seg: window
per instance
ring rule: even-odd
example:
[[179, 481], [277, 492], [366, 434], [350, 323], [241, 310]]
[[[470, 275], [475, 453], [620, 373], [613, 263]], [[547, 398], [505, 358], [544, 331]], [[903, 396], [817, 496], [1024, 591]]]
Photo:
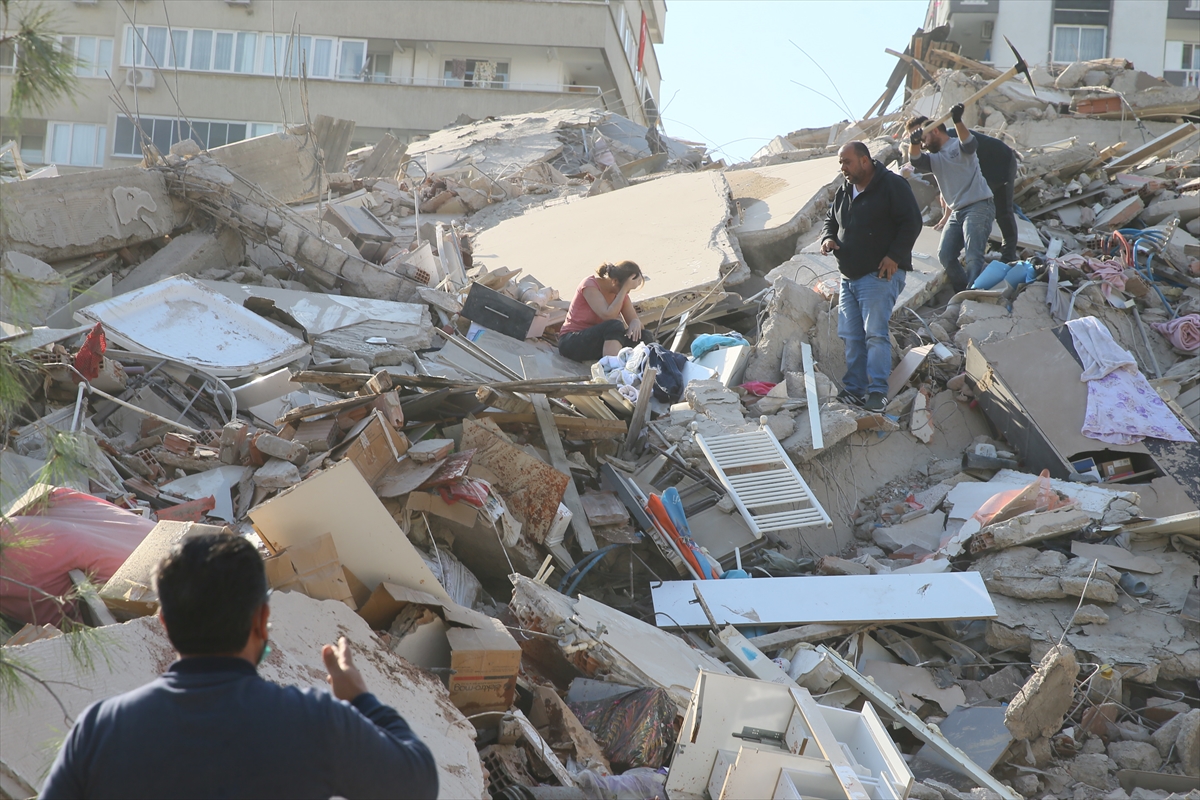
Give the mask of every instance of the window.
[[40, 135], [22, 135], [20, 141], [20, 153], [22, 161], [27, 165], [40, 165], [44, 163], [44, 159], [45, 137]]
[[364, 70], [367, 42], [363, 40], [340, 40], [337, 72], [336, 77], [340, 80], [354, 80], [359, 79]]
[[[80, 77], [107, 77], [111, 69], [114, 39], [88, 36], [61, 36], [58, 43], [62, 50], [75, 56], [77, 60], [76, 75]], [[0, 61], [0, 69], [4, 63]]]
[[15, 43], [10, 42], [0, 43], [0, 74], [11, 73], [15, 71], [17, 54], [17, 51]]
[[1200, 12], [1200, 0], [1188, 0], [1188, 1], [1185, 7], [1185, 11], [1194, 12]]
[[[160, 153], [167, 153], [172, 145], [184, 139], [194, 139], [202, 148], [210, 149], [243, 140], [255, 134], [249, 132], [259, 124], [243, 122], [193, 120], [190, 124], [186, 121], [169, 118], [157, 118], [141, 117], [141, 130]], [[113, 155], [141, 157], [141, 141], [137, 130], [128, 117], [118, 116]], [[271, 132], [263, 129], [262, 133]]]
[[[342, 43], [340, 62], [336, 57], [339, 41], [331, 37], [296, 36], [196, 29], [170, 29], [153, 26], [127, 26], [121, 60], [122, 66], [239, 73], [299, 77], [302, 64], [310, 78], [333, 79], [335, 65], [339, 67], [338, 78], [357, 79], [362, 73], [366, 58], [366, 40], [349, 40]], [[112, 40], [94, 40], [98, 63], [103, 66], [111, 62]], [[78, 46], [83, 48], [84, 37]]]
[[367, 80], [374, 83], [386, 83], [390, 81], [392, 64], [392, 53], [383, 54], [379, 53], [368, 55], [366, 68]]
[[[1181, 69], [1186, 70], [1200, 70], [1200, 45], [1196, 45], [1185, 43], [1182, 47], [1182, 52]], [[1200, 0], [1196, 0], [1199, 4]]]
[[502, 89], [507, 87], [510, 67], [509, 61], [500, 62], [484, 59], [452, 59], [444, 62], [444, 76], [447, 86], [453, 86]]
[[249, 130], [249, 134], [247, 138], [253, 138], [274, 133], [279, 133], [283, 132], [284, 125], [277, 123], [248, 123]]
[[76, 123], [53, 123], [49, 123], [50, 159], [52, 163], [86, 167], [103, 165], [107, 127], [99, 125]]
[[1053, 59], [1058, 63], [1066, 63], [1105, 58], [1107, 28], [1101, 27], [1055, 25], [1054, 32]]

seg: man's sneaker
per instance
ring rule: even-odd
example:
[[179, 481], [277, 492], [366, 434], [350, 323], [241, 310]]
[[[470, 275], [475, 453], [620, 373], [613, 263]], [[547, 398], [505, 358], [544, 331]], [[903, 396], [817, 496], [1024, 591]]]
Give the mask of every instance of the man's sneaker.
[[859, 395], [844, 389], [835, 397], [840, 402], [849, 405], [860, 406], [863, 404], [863, 400]]
[[874, 413], [881, 412], [886, 408], [888, 401], [886, 394], [881, 392], [871, 392], [863, 405], [864, 409]]

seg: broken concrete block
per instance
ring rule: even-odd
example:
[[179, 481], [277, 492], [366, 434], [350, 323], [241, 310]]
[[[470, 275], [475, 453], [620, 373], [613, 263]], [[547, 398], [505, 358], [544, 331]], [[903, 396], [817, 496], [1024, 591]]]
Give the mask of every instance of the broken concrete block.
[[282, 489], [300, 483], [301, 477], [296, 466], [282, 459], [272, 458], [254, 473], [254, 483], [261, 489]]
[[725, 175], [740, 213], [733, 230], [749, 267], [765, 273], [795, 253], [797, 240], [815, 225], [823, 221], [824, 214], [841, 180], [836, 155], [794, 163], [726, 171]]
[[785, 371], [799, 371], [802, 367], [798, 350], [793, 364], [784, 363], [785, 350], [789, 342], [810, 341], [809, 332], [816, 325], [818, 316], [824, 303], [822, 296], [810, 288], [784, 276], [777, 276], [772, 285], [772, 298], [768, 305], [766, 321], [747, 363], [743, 380], [776, 383], [782, 380]]
[[1084, 754], [1077, 756], [1065, 765], [1071, 777], [1077, 781], [1099, 789], [1107, 789], [1109, 785], [1110, 760], [1107, 755], [1101, 754]]
[[1186, 223], [1193, 219], [1200, 218], [1200, 201], [1195, 194], [1154, 201], [1142, 211], [1141, 216], [1143, 221], [1150, 225], [1155, 225], [1174, 216], [1178, 216], [1181, 222]]
[[412, 444], [407, 451], [408, 458], [417, 463], [426, 463], [447, 457], [454, 450], [454, 441], [450, 439], [426, 439]]
[[975, 553], [991, 549], [1000, 549], [1032, 543], [1081, 530], [1092, 522], [1091, 517], [1085, 512], [1074, 507], [1050, 511], [1025, 514], [985, 527], [967, 541], [968, 552]]
[[1184, 722], [1189, 712], [1176, 714], [1160, 726], [1151, 736], [1151, 741], [1156, 747], [1160, 755], [1164, 759], [1170, 757], [1175, 746], [1176, 741], [1183, 727]]
[[737, 393], [726, 387], [718, 380], [709, 380], [705, 381], [691, 381], [684, 390], [684, 400], [697, 412], [724, 426], [731, 427], [740, 426], [746, 422], [742, 409], [741, 398]]
[[1120, 768], [1125, 769], [1152, 771], [1157, 770], [1161, 764], [1162, 758], [1154, 745], [1146, 742], [1136, 741], [1115, 741], [1108, 744], [1107, 755], [1114, 760]]
[[928, 551], [933, 552], [939, 549], [945, 526], [945, 513], [935, 512], [909, 521], [890, 526], [877, 527], [872, 530], [872, 537], [879, 546], [889, 553], [911, 545], [916, 545]]
[[810, 409], [803, 410], [795, 417], [795, 433], [780, 444], [796, 463], [805, 463], [820, 453], [824, 452], [843, 439], [858, 431], [858, 414], [851, 408], [838, 404], [830, 404], [820, 409], [821, 427], [824, 446], [822, 450], [813, 450], [811, 425], [809, 421]]
[[153, 585], [154, 572], [161, 561], [177, 543], [190, 536], [228, 532], [224, 527], [187, 522], [159, 521], [138, 546], [99, 591], [99, 596], [109, 608], [118, 613], [119, 620], [154, 614], [158, 606], [158, 598]]
[[1074, 681], [1079, 669], [1073, 650], [1065, 646], [1055, 646], [1044, 656], [1032, 675], [1005, 711], [1005, 724], [1016, 739], [1033, 739], [1039, 736], [1050, 736], [1058, 732], [1071, 705], [1074, 697]]
[[1075, 616], [1075, 624], [1083, 625], [1088, 624], [1105, 624], [1109, 622], [1109, 616], [1104, 610], [1097, 606], [1089, 604], [1085, 604], [1078, 609]]
[[1183, 719], [1180, 730], [1175, 742], [1175, 751], [1185, 773], [1193, 777], [1200, 777], [1200, 709], [1193, 709]]
[[221, 228], [218, 232], [190, 231], [174, 238], [163, 248], [137, 266], [114, 287], [114, 293], [119, 294], [133, 290], [173, 275], [195, 275], [208, 269], [233, 267], [240, 264], [245, 255], [242, 237], [233, 228]]
[[254, 446], [263, 454], [287, 461], [298, 466], [306, 461], [309, 455], [308, 448], [300, 442], [289, 440], [267, 433], [261, 433], [253, 439]]
[[38, 258], [58, 261], [107, 251], [159, 238], [172, 232], [182, 219], [168, 193], [163, 173], [138, 167], [127, 167], [65, 175], [54, 178], [51, 185], [39, 180], [0, 183], [0, 230], [4, 231], [7, 247]]
[[1019, 669], [1013, 665], [1009, 665], [981, 681], [981, 687], [989, 698], [1009, 701], [1018, 694], [1024, 685], [1025, 681]]
[[53, 311], [66, 303], [68, 299], [68, 287], [62, 276], [48, 264], [39, 259], [7, 248], [0, 259], [0, 318], [6, 322], [24, 327], [46, 324], [45, 320]]
[[221, 462], [230, 465], [242, 464], [247, 454], [247, 448], [246, 441], [250, 431], [250, 427], [245, 422], [235, 421], [227, 424], [223, 427], [219, 444], [219, 458]]
[[1099, 231], [1113, 231], [1123, 227], [1135, 217], [1144, 209], [1145, 205], [1140, 195], [1134, 195], [1114, 204], [1099, 215], [1095, 221], [1094, 228]]
[[870, 570], [864, 565], [835, 556], [825, 556], [818, 561], [817, 570], [821, 575], [865, 575], [870, 574]]

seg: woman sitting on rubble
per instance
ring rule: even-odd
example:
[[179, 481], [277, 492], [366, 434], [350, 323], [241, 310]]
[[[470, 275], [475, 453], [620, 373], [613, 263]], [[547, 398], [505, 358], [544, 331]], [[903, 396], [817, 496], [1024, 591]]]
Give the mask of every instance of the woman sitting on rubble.
[[595, 361], [604, 356], [616, 356], [622, 348], [652, 340], [645, 331], [629, 297], [630, 293], [643, 285], [645, 280], [638, 265], [631, 261], [623, 261], [615, 265], [604, 263], [578, 286], [559, 334], [559, 349], [561, 354], [576, 361]]

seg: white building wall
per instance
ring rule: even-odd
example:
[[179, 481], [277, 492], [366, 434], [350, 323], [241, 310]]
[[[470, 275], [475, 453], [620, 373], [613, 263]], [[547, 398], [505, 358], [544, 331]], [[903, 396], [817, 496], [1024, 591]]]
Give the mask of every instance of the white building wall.
[[1139, 70], [1161, 77], [1163, 73], [1165, 36], [1168, 6], [1167, 0], [1115, 0], [1113, 4], [1110, 31], [1109, 56], [1129, 59]]
[[997, 69], [1004, 70], [1016, 63], [1013, 54], [1003, 40], [1007, 37], [1029, 65], [1048, 64], [1050, 59], [1053, 19], [1053, 0], [1001, 0], [997, 15], [992, 46], [992, 61]]

